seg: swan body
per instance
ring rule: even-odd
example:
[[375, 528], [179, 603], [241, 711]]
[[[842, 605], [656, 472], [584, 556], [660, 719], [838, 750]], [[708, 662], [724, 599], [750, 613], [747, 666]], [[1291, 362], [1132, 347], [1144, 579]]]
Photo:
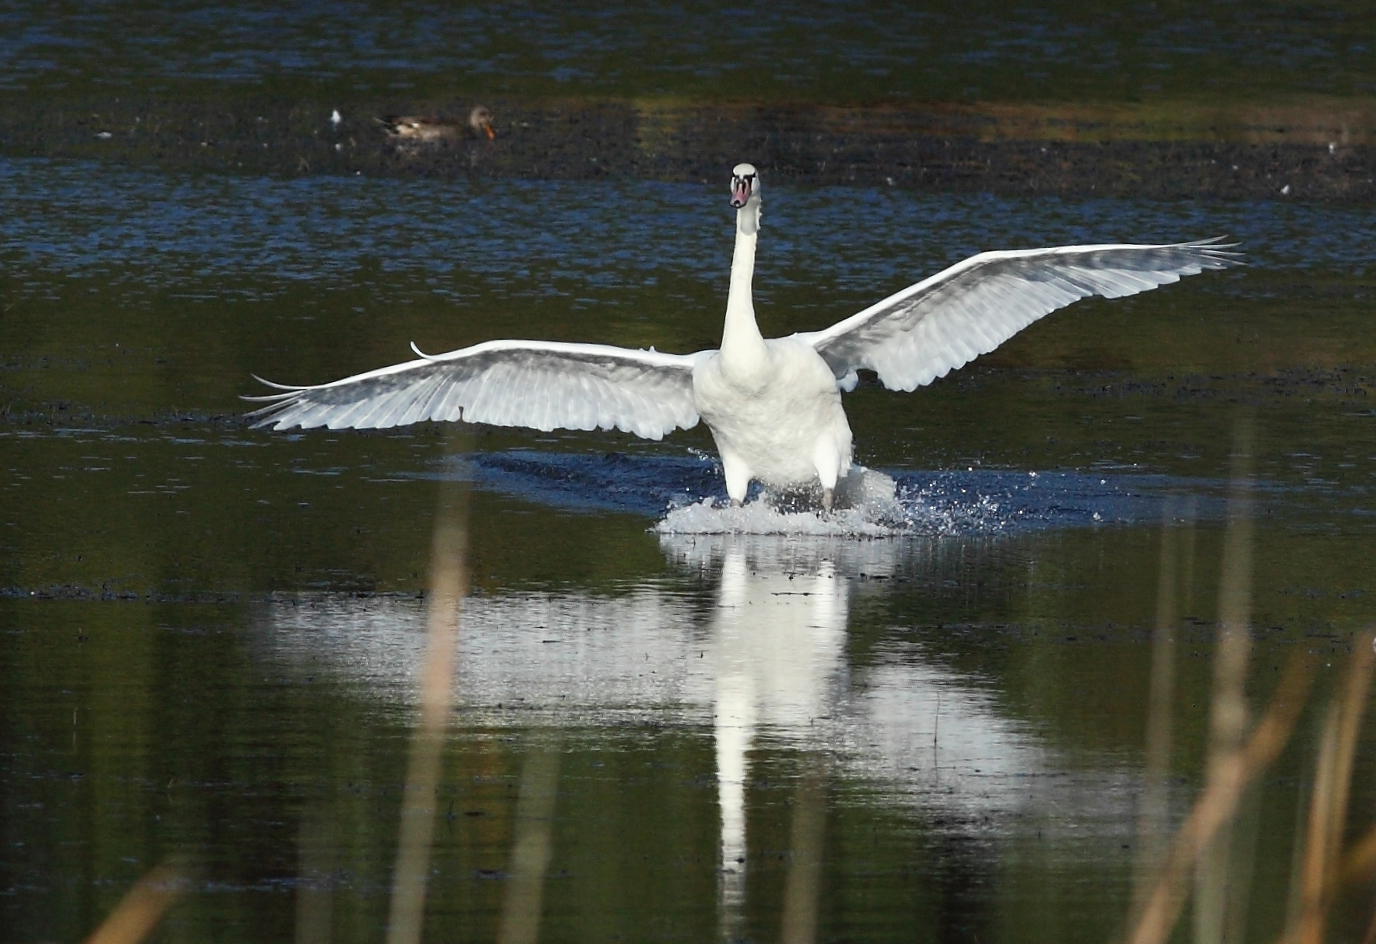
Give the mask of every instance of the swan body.
[[795, 337], [764, 340], [756, 322], [751, 289], [761, 210], [757, 176], [752, 165], [738, 165], [733, 178], [733, 203], [738, 209], [737, 233], [721, 349], [702, 356], [693, 369], [694, 406], [712, 433], [720, 455], [729, 496], [735, 501], [743, 500], [751, 479], [781, 488], [818, 480], [827, 506], [839, 476], [849, 470], [852, 456], [852, 436], [833, 371], [811, 345]]
[[703, 359], [695, 368], [693, 376], [694, 404], [700, 416], [709, 426], [721, 457], [729, 495], [741, 501], [752, 479], [783, 488], [817, 480], [827, 495], [835, 488], [838, 478], [849, 470], [852, 457], [852, 434], [841, 403], [841, 394], [831, 370], [810, 346], [794, 337], [765, 341], [764, 355], [753, 372], [732, 372], [720, 354]]
[[859, 369], [872, 370], [889, 389], [911, 391], [990, 351], [1039, 318], [1086, 296], [1130, 296], [1199, 272], [1240, 264], [1237, 255], [1216, 239], [1163, 245], [1105, 244], [980, 253], [900, 291], [826, 329], [775, 339], [763, 339], [756, 322], [751, 290], [761, 214], [760, 180], [752, 164], [740, 164], [733, 170], [731, 202], [738, 212], [735, 243], [721, 349], [682, 355], [593, 344], [515, 340], [491, 341], [433, 357], [415, 349], [418, 359], [317, 386], [287, 386], [261, 381], [280, 392], [249, 398], [266, 404], [248, 415], [260, 427], [384, 428], [429, 420], [463, 421], [540, 429], [617, 429], [657, 441], [670, 431], [706, 422], [719, 449], [729, 498], [742, 503], [752, 479], [781, 488], [820, 486], [827, 509], [838, 481], [852, 467], [852, 436], [840, 397], [857, 385]]

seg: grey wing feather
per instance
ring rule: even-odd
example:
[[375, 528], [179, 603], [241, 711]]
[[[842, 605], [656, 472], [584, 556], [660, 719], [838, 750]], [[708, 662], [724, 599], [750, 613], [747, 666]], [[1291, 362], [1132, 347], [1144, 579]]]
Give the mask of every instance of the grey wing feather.
[[1146, 291], [1207, 269], [1221, 269], [1240, 264], [1239, 255], [1218, 239], [1163, 245], [1108, 244], [980, 253], [903, 290], [825, 330], [800, 334], [830, 365], [844, 390], [854, 387], [856, 369], [873, 369], [888, 388], [910, 391], [948, 373], [996, 347], [1038, 319], [1081, 298], [1097, 295], [1113, 299]]
[[449, 420], [540, 429], [618, 429], [656, 441], [677, 427], [692, 428], [698, 421], [692, 390], [692, 369], [699, 355], [673, 355], [601, 345], [496, 340], [446, 354], [430, 356], [317, 386], [291, 387], [262, 381], [282, 392], [244, 399], [267, 403], [248, 415], [256, 427], [386, 428], [429, 420]]

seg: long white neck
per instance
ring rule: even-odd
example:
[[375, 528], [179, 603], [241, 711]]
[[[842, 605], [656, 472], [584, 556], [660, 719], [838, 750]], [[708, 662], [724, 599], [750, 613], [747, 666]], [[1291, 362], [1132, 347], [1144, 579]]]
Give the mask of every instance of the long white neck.
[[738, 210], [736, 238], [732, 263], [721, 351], [723, 365], [729, 373], [750, 373], [764, 366], [768, 356], [764, 340], [757, 326], [752, 296], [752, 285], [760, 216], [760, 200], [756, 195]]

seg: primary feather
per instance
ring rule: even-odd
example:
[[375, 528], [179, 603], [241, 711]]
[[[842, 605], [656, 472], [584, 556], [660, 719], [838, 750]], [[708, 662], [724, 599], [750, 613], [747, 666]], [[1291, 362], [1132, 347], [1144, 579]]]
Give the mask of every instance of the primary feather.
[[692, 373], [695, 357], [625, 349], [604, 345], [522, 341], [491, 341], [442, 355], [430, 356], [317, 386], [285, 386], [271, 383], [280, 393], [250, 398], [268, 404], [250, 414], [261, 427], [387, 428], [429, 420], [470, 422], [541, 429], [616, 429], [657, 440], [676, 428], [690, 428], [699, 422], [692, 395]]
[[965, 365], [980, 354], [988, 353], [1036, 320], [1079, 299], [1094, 296], [1113, 298], [1136, 294], [1208, 269], [1221, 269], [1237, 263], [1237, 256], [1217, 239], [1164, 245], [1105, 244], [980, 253], [907, 288], [822, 331], [798, 334], [825, 359], [839, 380], [861, 368], [875, 370], [884, 386], [908, 392]]

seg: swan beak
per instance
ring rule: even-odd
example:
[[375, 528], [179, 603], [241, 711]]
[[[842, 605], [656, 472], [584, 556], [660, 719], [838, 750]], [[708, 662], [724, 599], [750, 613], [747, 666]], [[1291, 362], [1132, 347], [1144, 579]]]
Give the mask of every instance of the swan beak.
[[482, 126], [483, 130], [486, 134], [490, 141], [495, 139], [495, 132], [490, 123], [485, 121]]
[[733, 208], [741, 208], [748, 202], [752, 191], [753, 178], [746, 176], [737, 176], [732, 179], [732, 193], [730, 204]]

